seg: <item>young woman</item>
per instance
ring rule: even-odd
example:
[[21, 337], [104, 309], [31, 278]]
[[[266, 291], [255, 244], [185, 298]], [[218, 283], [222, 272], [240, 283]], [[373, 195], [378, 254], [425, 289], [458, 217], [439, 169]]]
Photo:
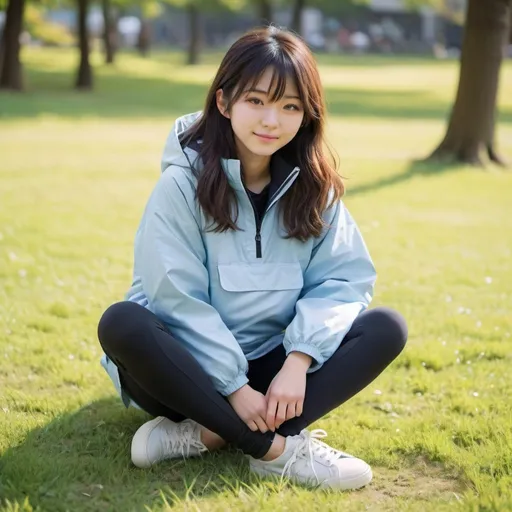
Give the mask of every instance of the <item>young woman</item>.
[[358, 488], [370, 482], [373, 473], [364, 461], [330, 447], [318, 439], [327, 435], [322, 430], [307, 431], [306, 427], [353, 396], [376, 378], [403, 349], [408, 332], [400, 314], [386, 308], [368, 309], [377, 275], [358, 228], [342, 202], [343, 185], [324, 149], [325, 104], [316, 62], [304, 42], [289, 32], [272, 27], [250, 32], [235, 42], [224, 57], [207, 97], [204, 111], [179, 118], [168, 138], [162, 161], [162, 174], [149, 199], [135, 241], [133, 284], [124, 301], [114, 304], [102, 315], [97, 332], [105, 355], [102, 360], [126, 406], [134, 405], [157, 417], [141, 426], [133, 437], [131, 454], [134, 465], [145, 468], [163, 459], [198, 455], [230, 443], [248, 455], [251, 470], [261, 475], [285, 475], [295, 482], [342, 489]]

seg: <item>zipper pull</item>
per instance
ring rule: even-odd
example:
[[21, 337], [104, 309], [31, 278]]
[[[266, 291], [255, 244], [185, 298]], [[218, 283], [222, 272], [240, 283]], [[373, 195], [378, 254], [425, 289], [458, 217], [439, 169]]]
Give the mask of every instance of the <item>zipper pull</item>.
[[261, 238], [261, 234], [260, 234], [259, 230], [258, 230], [255, 237], [256, 245], [256, 257], [258, 258], [262, 258]]

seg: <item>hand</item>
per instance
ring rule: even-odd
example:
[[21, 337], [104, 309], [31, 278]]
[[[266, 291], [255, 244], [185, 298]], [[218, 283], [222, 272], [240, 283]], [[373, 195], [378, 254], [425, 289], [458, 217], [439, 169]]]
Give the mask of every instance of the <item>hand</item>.
[[266, 396], [268, 403], [266, 417], [266, 423], [270, 430], [274, 431], [278, 428], [286, 421], [302, 414], [306, 387], [306, 380], [307, 370], [311, 364], [312, 358], [306, 354], [298, 352], [291, 352], [287, 358], [281, 369], [272, 381], [267, 391]]
[[246, 384], [242, 387], [227, 397], [230, 404], [238, 415], [248, 426], [253, 431], [259, 430], [264, 433], [269, 430], [265, 421], [265, 417], [267, 405], [266, 399], [264, 395]]

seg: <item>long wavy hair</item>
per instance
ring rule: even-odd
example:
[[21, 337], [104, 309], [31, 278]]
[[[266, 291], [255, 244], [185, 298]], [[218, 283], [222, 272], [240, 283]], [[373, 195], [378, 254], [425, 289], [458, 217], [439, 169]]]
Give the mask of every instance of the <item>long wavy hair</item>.
[[235, 140], [230, 120], [222, 115], [217, 107], [216, 91], [222, 88], [228, 112], [244, 91], [258, 83], [267, 68], [273, 68], [273, 74], [269, 92], [269, 101], [278, 101], [284, 95], [287, 78], [295, 81], [304, 110], [303, 123], [293, 140], [279, 150], [283, 157], [292, 164], [300, 167], [300, 173], [288, 193], [283, 196], [280, 206], [283, 223], [289, 237], [304, 241], [311, 237], [320, 237], [324, 226], [322, 213], [344, 194], [344, 185], [336, 171], [337, 163], [332, 151], [328, 149], [324, 139], [325, 123], [325, 104], [322, 86], [315, 59], [307, 46], [301, 39], [290, 32], [273, 26], [250, 31], [237, 40], [230, 48], [224, 57], [208, 93], [202, 115], [180, 138], [182, 145], [201, 140], [198, 151], [203, 167], [198, 175], [197, 196], [200, 205], [212, 222], [210, 229], [216, 232], [222, 232], [232, 229], [237, 231], [238, 206], [235, 194], [221, 165], [221, 158], [237, 158]]

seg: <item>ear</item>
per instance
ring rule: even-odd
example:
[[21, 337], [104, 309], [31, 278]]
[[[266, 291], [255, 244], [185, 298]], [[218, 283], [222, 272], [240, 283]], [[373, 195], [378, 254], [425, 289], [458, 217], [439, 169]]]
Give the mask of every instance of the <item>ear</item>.
[[229, 119], [230, 117], [229, 113], [226, 106], [226, 100], [222, 89], [218, 89], [216, 92], [216, 101], [217, 107], [220, 113], [225, 117]]

